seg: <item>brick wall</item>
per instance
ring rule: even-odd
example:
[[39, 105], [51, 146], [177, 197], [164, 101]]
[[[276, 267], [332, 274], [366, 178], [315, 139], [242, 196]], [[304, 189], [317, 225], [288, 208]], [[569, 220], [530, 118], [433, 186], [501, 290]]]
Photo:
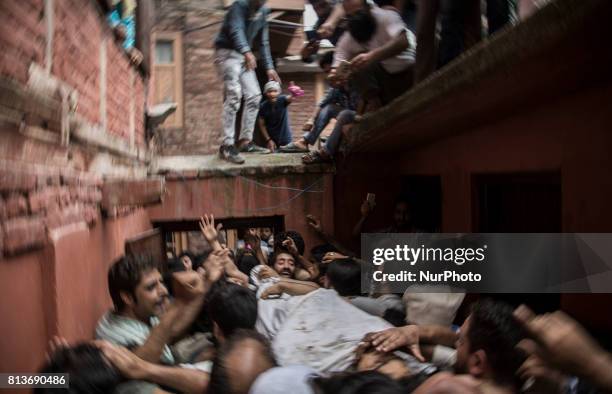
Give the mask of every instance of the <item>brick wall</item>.
[[[52, 74], [72, 87], [79, 91], [79, 101], [77, 111], [92, 123], [97, 123], [101, 120], [99, 108], [100, 102], [100, 47], [104, 30], [100, 20], [100, 15], [91, 1], [65, 0], [55, 2], [54, 19], [55, 31], [53, 39], [53, 55]], [[111, 66], [108, 71], [119, 67]]]
[[43, 19], [43, 0], [21, 0], [19, 1], [0, 1], [0, 75], [10, 76], [22, 83], [26, 83], [28, 76], [28, 69], [31, 62], [44, 63], [45, 41], [45, 31]]
[[216, 22], [220, 22], [224, 15], [221, 1], [215, 0], [196, 1], [190, 0], [179, 0], [175, 1], [157, 1], [155, 32], [182, 32], [183, 60], [184, 124], [182, 128], [163, 128], [159, 133], [159, 151], [163, 154], [211, 153], [216, 150], [221, 136], [221, 126], [222, 88], [214, 64], [214, 39], [220, 27]]
[[[165, 1], [157, 1], [155, 32], [182, 32], [183, 51], [184, 111], [184, 128], [165, 128], [159, 132], [159, 153], [166, 155], [195, 154], [209, 154], [217, 151], [221, 136], [221, 118], [223, 96], [222, 85], [214, 65], [214, 53], [213, 42], [221, 24], [213, 24], [222, 20], [224, 14], [219, 1], [213, 0], [201, 1], [182, 0], [173, 2]], [[315, 103], [315, 75], [308, 73], [281, 74], [285, 88], [291, 79], [305, 90], [305, 95], [289, 107], [290, 120], [295, 138], [302, 136], [302, 126], [312, 113]], [[196, 29], [203, 26], [210, 26], [202, 29]], [[210, 12], [216, 8], [219, 12]]]
[[[51, 59], [51, 77], [55, 78], [78, 92], [78, 105], [75, 112], [92, 125], [106, 125], [109, 134], [130, 140], [130, 124], [135, 126], [135, 144], [144, 146], [145, 79], [130, 63], [119, 43], [115, 42], [112, 33], [96, 0], [69, 0], [53, 1], [53, 15], [45, 15], [45, 0], [10, 0], [0, 2], [0, 78], [9, 78], [26, 85], [30, 77], [29, 72], [32, 62], [44, 70], [47, 62], [45, 51], [47, 40], [52, 38]], [[101, 60], [102, 45], [106, 45], [106, 81], [102, 80]], [[47, 37], [47, 20], [53, 20], [53, 37]], [[105, 83], [106, 97], [102, 96], [101, 83]], [[133, 111], [130, 110], [130, 100], [133, 96]]]
[[0, 167], [0, 251], [0, 255], [12, 255], [42, 246], [47, 242], [47, 231], [84, 220], [92, 226], [99, 218], [99, 204], [102, 197], [101, 188], [101, 178], [90, 174], [69, 170], [51, 169], [40, 166], [4, 161]]

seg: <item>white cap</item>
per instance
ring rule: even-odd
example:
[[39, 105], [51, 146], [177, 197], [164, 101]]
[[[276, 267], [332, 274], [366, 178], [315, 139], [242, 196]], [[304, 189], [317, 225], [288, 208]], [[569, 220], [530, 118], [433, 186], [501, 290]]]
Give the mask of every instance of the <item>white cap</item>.
[[281, 91], [281, 87], [279, 83], [273, 80], [269, 80], [264, 86], [264, 93], [266, 93], [270, 90], [275, 90], [280, 92]]

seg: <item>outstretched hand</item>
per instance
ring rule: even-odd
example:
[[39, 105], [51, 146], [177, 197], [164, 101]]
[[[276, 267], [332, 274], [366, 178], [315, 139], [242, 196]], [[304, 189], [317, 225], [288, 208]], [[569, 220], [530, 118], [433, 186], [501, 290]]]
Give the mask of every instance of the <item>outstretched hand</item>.
[[358, 348], [358, 351], [363, 349], [364, 346], [373, 346], [377, 351], [384, 352], [389, 352], [406, 346], [410, 351], [419, 361], [423, 362], [426, 360], [421, 353], [419, 345], [419, 333], [418, 326], [414, 325], [409, 325], [402, 327], [394, 327], [378, 332], [372, 333], [368, 333], [362, 340], [363, 345]]
[[205, 239], [212, 245], [213, 242], [218, 241], [218, 232], [215, 226], [214, 215], [210, 215], [205, 214], [200, 220], [199, 225], [201, 231]]
[[526, 339], [521, 341], [518, 346], [528, 355], [536, 355], [548, 364], [568, 374], [580, 376], [588, 376], [592, 374], [591, 368], [595, 366], [595, 362], [606, 358], [605, 352], [576, 321], [561, 311], [537, 316], [526, 305], [521, 305], [514, 312], [514, 317], [522, 323], [532, 339]]
[[290, 237], [286, 237], [288, 238], [283, 241], [282, 242], [282, 246], [286, 248], [287, 250], [293, 254], [297, 255], [300, 253], [299, 252], [296, 245], [294, 240]]
[[69, 345], [67, 341], [64, 337], [54, 336], [53, 339], [48, 342], [48, 351], [45, 356], [46, 360], [49, 362], [54, 353], [55, 353], [63, 348], [65, 348], [69, 347]]
[[180, 299], [186, 301], [190, 301], [200, 297], [206, 292], [203, 275], [197, 271], [182, 271], [173, 273], [173, 279], [174, 283], [173, 288], [176, 299]]
[[344, 259], [349, 257], [337, 252], [328, 252], [323, 256], [322, 261], [322, 263], [327, 264], [339, 259]]
[[320, 220], [313, 215], [309, 214], [306, 216], [307, 224], [317, 232], [322, 232], [322, 226]]
[[211, 252], [203, 264], [203, 267], [205, 271], [205, 278], [209, 283], [213, 283], [219, 280], [223, 274], [224, 268], [226, 262], [229, 257], [229, 249], [223, 249]]

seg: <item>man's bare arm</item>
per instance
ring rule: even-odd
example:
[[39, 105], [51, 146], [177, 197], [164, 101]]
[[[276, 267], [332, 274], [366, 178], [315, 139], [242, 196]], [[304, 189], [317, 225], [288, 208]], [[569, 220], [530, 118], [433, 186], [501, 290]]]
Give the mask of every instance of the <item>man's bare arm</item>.
[[345, 12], [341, 2], [336, 5], [329, 16], [326, 20], [321, 26], [318, 30], [318, 32], [322, 37], [327, 38], [331, 37], [334, 31], [338, 25], [341, 19], [345, 16]]
[[265, 120], [261, 117], [258, 117], [258, 124], [263, 138], [266, 142], [270, 140], [270, 136], [268, 132], [265, 124]]
[[321, 223], [319, 219], [310, 214], [306, 216], [308, 225], [326, 242], [333, 246], [337, 250], [344, 255], [349, 256], [353, 256], [355, 255], [352, 251], [345, 247], [334, 237], [330, 234], [324, 231]]
[[293, 280], [293, 279], [282, 278], [276, 283], [270, 286], [263, 291], [260, 297], [263, 299], [265, 299], [272, 295], [279, 295], [283, 293], [288, 294], [293, 296], [304, 295], [316, 290], [319, 289], [319, 286], [313, 282]]
[[155, 363], [159, 363], [165, 346], [172, 342], [172, 325], [174, 321], [180, 314], [179, 308], [175, 305], [171, 305], [160, 319], [160, 323], [152, 328], [148, 337], [142, 345], [132, 350], [138, 357], [148, 362]]
[[199, 370], [176, 367], [171, 367], [149, 363], [145, 369], [143, 380], [149, 381], [163, 386], [171, 388], [183, 393], [196, 394], [205, 393], [210, 379], [209, 374]]
[[144, 380], [177, 390], [184, 393], [205, 393], [207, 389], [209, 381], [209, 374], [199, 370], [190, 369], [175, 367], [164, 366], [149, 362], [140, 358], [136, 355], [125, 348], [120, 346], [114, 345], [106, 341], [94, 341], [93, 343], [102, 351], [108, 360], [121, 374], [126, 379]]
[[455, 347], [455, 343], [457, 339], [457, 334], [449, 328], [444, 326], [430, 325], [424, 325], [422, 326], [418, 326], [419, 332], [419, 337], [422, 342], [432, 344], [441, 345], [453, 348]]
[[399, 54], [405, 50], [409, 47], [409, 42], [406, 34], [407, 33], [403, 32], [386, 44], [376, 49], [372, 50], [373, 63], [379, 62], [390, 58]]

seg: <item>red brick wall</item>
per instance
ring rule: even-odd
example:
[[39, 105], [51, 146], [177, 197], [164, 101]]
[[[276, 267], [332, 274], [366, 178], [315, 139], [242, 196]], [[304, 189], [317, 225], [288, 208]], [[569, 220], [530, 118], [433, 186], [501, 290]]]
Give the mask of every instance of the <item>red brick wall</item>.
[[[51, 75], [78, 91], [78, 104], [76, 112], [93, 125], [102, 123], [101, 115], [101, 61], [100, 57], [101, 45], [106, 41], [106, 107], [107, 129], [109, 133], [129, 140], [130, 122], [130, 98], [134, 97], [134, 122], [136, 133], [136, 143], [142, 145], [144, 140], [145, 80], [129, 62], [128, 58], [119, 44], [115, 42], [110, 28], [96, 0], [62, 0], [54, 1], [53, 18], [54, 26]], [[7, 77], [25, 84], [28, 80], [28, 71], [32, 63], [45, 67], [45, 51], [47, 39], [45, 9], [43, 0], [9, 0], [0, 2], [0, 77]], [[130, 72], [134, 75], [132, 87], [130, 83]]]
[[[107, 57], [109, 66], [107, 69], [107, 128], [109, 133], [129, 139], [129, 105], [131, 88], [129, 82], [129, 75], [126, 71], [130, 68], [128, 62], [122, 50], [116, 46], [114, 42], [109, 39], [107, 47]], [[110, 65], [121, 65], [121, 67], [115, 67]]]
[[[52, 74], [79, 91], [79, 96], [77, 112], [94, 124], [100, 121], [99, 111], [100, 99], [100, 61], [99, 57], [101, 41], [104, 31], [100, 14], [96, 9], [94, 3], [90, 1], [68, 0], [54, 1], [55, 9], [54, 19], [55, 33], [53, 39], [53, 55]], [[116, 68], [109, 55], [109, 70]]]
[[44, 62], [45, 40], [45, 30], [43, 16], [43, 0], [26, 0], [12, 1], [0, 1], [0, 76], [9, 76], [21, 82], [27, 82], [29, 64], [33, 62], [40, 63]]
[[145, 84], [143, 79], [138, 77], [138, 75], [134, 72], [135, 74], [133, 90], [135, 107], [135, 126], [136, 144], [141, 146], [145, 145], [145, 116], [141, 116], [141, 114], [144, 114], [146, 110], [145, 103], [146, 105]]

